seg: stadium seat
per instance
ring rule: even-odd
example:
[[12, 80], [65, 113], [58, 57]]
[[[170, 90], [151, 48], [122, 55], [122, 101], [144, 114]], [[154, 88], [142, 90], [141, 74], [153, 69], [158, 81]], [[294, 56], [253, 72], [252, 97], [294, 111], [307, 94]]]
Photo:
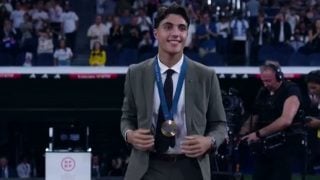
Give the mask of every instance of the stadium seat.
[[294, 53], [293, 53], [290, 57], [288, 61], [288, 66], [309, 66], [310, 64], [308, 60], [306, 55], [302, 53], [298, 52]]
[[199, 53], [195, 51], [187, 50], [183, 52], [185, 53], [184, 54], [189, 58], [195, 61], [201, 62], [201, 58], [199, 57]]
[[268, 59], [274, 59], [275, 57], [274, 52], [275, 50], [273, 46], [269, 45], [266, 45], [262, 46], [258, 53], [258, 59], [259, 63], [263, 63], [262, 64]]
[[152, 58], [156, 56], [156, 53], [150, 52], [144, 52], [146, 53], [139, 54], [138, 58], [138, 62], [141, 62], [150, 58]]
[[54, 61], [53, 54], [51, 53], [41, 53], [43, 54], [39, 54], [37, 57], [37, 66], [52, 66], [54, 65]]
[[209, 53], [205, 55], [202, 59], [202, 63], [208, 66], [223, 66], [225, 65], [223, 59], [221, 55], [217, 53]]
[[106, 65], [108, 66], [117, 65], [118, 58], [119, 54], [118, 50], [114, 47], [110, 46], [107, 46], [106, 51], [107, 60]]
[[15, 64], [14, 65], [20, 66], [24, 66], [23, 65], [25, 61], [25, 57], [26, 53], [24, 52], [22, 52], [18, 54], [15, 60]]
[[289, 58], [290, 58], [292, 54], [294, 54], [295, 51], [294, 48], [287, 44], [282, 43], [280, 44], [275, 45], [275, 53], [274, 51], [275, 57], [279, 62], [282, 66], [284, 66], [288, 65]]
[[264, 8], [264, 10], [267, 16], [269, 17], [273, 17], [277, 15], [280, 11], [280, 9], [278, 8]]
[[122, 49], [118, 57], [117, 65], [121, 66], [125, 66], [136, 63], [138, 59], [138, 51], [135, 49], [126, 48]]
[[7, 66], [12, 65], [13, 61], [13, 60], [12, 56], [4, 52], [0, 52], [0, 66]]
[[309, 61], [311, 66], [320, 66], [320, 53], [313, 53], [315, 54], [310, 54], [308, 57], [308, 61]]

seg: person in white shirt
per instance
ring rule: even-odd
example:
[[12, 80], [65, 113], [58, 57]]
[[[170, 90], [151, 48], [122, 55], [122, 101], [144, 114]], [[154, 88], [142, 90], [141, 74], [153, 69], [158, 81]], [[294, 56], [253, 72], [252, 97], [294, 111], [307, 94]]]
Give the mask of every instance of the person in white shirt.
[[18, 2], [16, 4], [16, 9], [11, 13], [10, 18], [13, 22], [13, 27], [17, 29], [19, 29], [21, 24], [24, 22], [24, 17], [25, 11], [22, 9], [21, 4], [22, 3]]
[[95, 24], [91, 25], [87, 32], [87, 35], [90, 39], [90, 49], [92, 49], [95, 41], [99, 41], [101, 45], [106, 45], [105, 41], [107, 33], [107, 28], [102, 22], [102, 17], [99, 15], [97, 15], [95, 20]]
[[247, 61], [248, 64], [248, 58], [249, 54], [248, 53], [247, 32], [249, 28], [249, 24], [247, 20], [245, 19], [244, 18], [242, 12], [237, 12], [237, 14], [236, 18], [232, 20], [230, 25], [233, 35], [232, 43], [232, 47], [234, 58], [232, 58], [233, 60], [228, 64], [235, 65], [242, 65]]
[[152, 27], [152, 22], [150, 17], [146, 15], [146, 13], [144, 9], [142, 8], [140, 8], [138, 12], [139, 12], [138, 20], [137, 21], [139, 22], [137, 22], [140, 28], [140, 30], [141, 32], [146, 31], [151, 31]]
[[67, 3], [64, 8], [64, 12], [62, 13], [61, 20], [61, 29], [62, 29], [66, 39], [66, 45], [71, 48], [72, 51], [75, 52], [76, 36], [78, 25], [79, 18], [77, 14], [73, 11], [71, 9], [70, 5]]
[[59, 48], [58, 48], [54, 51], [54, 55], [55, 65], [58, 66], [67, 66], [71, 64], [71, 61], [73, 54], [70, 48], [66, 46], [65, 40], [61, 39], [63, 40], [60, 40]]
[[58, 1], [56, 0], [51, 0], [49, 3], [49, 15], [51, 27], [53, 28], [56, 33], [60, 32], [61, 28], [61, 19], [63, 11], [63, 10]]
[[39, 1], [37, 5], [37, 7], [35, 11], [33, 12], [32, 17], [33, 20], [35, 24], [35, 29], [38, 31], [43, 28], [43, 23], [49, 19], [49, 15], [48, 14], [44, 9], [43, 1]]

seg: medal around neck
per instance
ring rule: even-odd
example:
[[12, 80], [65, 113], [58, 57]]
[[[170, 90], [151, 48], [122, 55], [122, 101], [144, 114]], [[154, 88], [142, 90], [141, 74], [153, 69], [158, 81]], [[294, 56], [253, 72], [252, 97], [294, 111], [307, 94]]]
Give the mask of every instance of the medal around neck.
[[164, 122], [163, 123], [161, 127], [161, 131], [164, 136], [169, 137], [174, 137], [177, 133], [177, 125], [174, 120], [167, 120]]

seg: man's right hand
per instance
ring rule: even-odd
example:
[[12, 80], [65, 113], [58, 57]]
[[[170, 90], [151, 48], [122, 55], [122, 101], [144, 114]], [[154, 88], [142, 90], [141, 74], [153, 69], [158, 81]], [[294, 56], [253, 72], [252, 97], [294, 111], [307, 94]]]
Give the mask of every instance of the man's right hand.
[[137, 149], [142, 151], [146, 151], [151, 150], [154, 148], [154, 137], [151, 133], [149, 129], [138, 129], [136, 130], [128, 131], [127, 134], [127, 142], [131, 144]]

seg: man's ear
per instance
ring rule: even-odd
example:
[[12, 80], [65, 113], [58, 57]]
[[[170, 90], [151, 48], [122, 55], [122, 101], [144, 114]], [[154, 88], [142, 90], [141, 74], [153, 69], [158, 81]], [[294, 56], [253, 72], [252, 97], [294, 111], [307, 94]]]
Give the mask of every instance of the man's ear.
[[157, 32], [158, 34], [157, 29], [154, 29], [153, 32], [153, 36], [154, 34], [155, 39], [157, 39]]

